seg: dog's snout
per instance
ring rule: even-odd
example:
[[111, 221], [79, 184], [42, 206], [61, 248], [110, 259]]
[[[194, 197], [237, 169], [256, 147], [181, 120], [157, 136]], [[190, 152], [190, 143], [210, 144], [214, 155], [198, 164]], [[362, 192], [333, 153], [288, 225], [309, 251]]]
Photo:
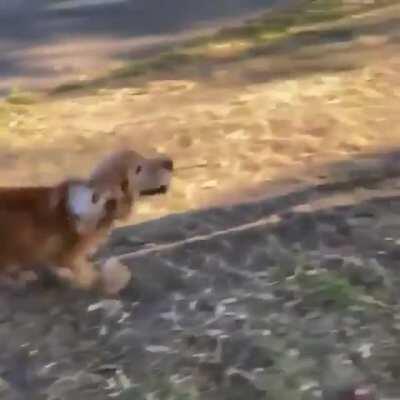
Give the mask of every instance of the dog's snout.
[[173, 161], [171, 159], [167, 159], [162, 161], [162, 167], [167, 170], [172, 171], [173, 169]]
[[105, 203], [105, 207], [106, 211], [108, 214], [113, 213], [116, 211], [117, 205], [117, 201], [114, 199], [110, 199]]

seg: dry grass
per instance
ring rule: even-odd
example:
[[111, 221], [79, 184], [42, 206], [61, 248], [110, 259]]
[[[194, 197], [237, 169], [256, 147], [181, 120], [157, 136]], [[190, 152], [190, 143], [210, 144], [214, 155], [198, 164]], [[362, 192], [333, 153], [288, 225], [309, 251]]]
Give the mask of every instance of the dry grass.
[[[300, 173], [311, 166], [351, 158], [369, 151], [400, 145], [400, 99], [398, 66], [400, 62], [398, 39], [400, 31], [384, 22], [400, 16], [400, 7], [396, 6], [388, 11], [375, 12], [368, 17], [349, 21], [351, 32], [343, 41], [343, 32], [349, 32], [345, 22], [330, 28], [331, 32], [342, 33], [341, 40], [321, 40], [327, 36], [317, 34], [298, 36], [272, 52], [270, 48], [248, 57], [222, 64], [216, 62], [208, 65], [207, 73], [188, 66], [179, 69], [180, 79], [172, 80], [170, 75], [159, 72], [145, 80], [126, 81], [126, 87], [104, 88], [91, 93], [30, 101], [31, 97], [26, 94], [0, 105], [1, 184], [16, 184], [49, 181], [68, 173], [82, 175], [88, 170], [96, 158], [115, 146], [128, 145], [143, 151], [166, 151], [175, 158], [178, 166], [198, 166], [177, 173], [171, 193], [164, 199], [155, 199], [140, 205], [137, 218], [141, 220], [204, 206], [217, 199], [227, 200], [226, 193], [260, 185], [291, 175], [302, 182], [321, 172], [314, 168], [306, 174]], [[374, 29], [374, 20], [379, 18], [380, 23], [385, 29]]]

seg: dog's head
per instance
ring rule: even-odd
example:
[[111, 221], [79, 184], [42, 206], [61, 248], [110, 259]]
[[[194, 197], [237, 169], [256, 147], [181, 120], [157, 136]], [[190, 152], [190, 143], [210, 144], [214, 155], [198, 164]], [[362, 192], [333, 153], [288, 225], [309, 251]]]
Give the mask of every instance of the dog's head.
[[134, 151], [130, 150], [114, 152], [101, 161], [94, 169], [89, 178], [89, 183], [99, 191], [103, 193], [108, 191], [116, 201], [116, 210], [115, 215], [116, 219], [122, 219], [127, 218], [137, 197], [142, 196], [159, 194], [168, 192], [173, 171], [173, 161], [168, 157], [163, 155], [159, 155], [155, 157], [145, 157]]

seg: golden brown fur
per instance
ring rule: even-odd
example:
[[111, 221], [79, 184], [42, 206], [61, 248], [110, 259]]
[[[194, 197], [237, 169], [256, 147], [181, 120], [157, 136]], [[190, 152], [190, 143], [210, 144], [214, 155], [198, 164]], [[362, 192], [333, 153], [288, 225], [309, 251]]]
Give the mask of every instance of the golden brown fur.
[[[96, 193], [95, 204], [90, 204], [88, 196], [93, 194], [84, 181], [74, 180], [67, 180], [55, 186], [43, 187], [0, 188], [0, 267], [3, 272], [35, 268], [52, 267], [60, 270], [65, 278], [69, 277], [75, 284], [81, 287], [88, 287], [94, 284], [96, 277], [93, 267], [86, 259], [87, 253], [96, 243], [98, 236], [113, 217], [112, 199]], [[81, 207], [79, 216], [74, 214], [74, 206]], [[83, 200], [79, 198], [81, 193], [85, 194]]]
[[146, 158], [135, 152], [129, 150], [114, 152], [100, 162], [95, 168], [87, 181], [70, 179], [54, 186], [42, 187], [0, 188], [0, 271], [6, 274], [24, 270], [51, 269], [57, 275], [79, 287], [88, 288], [99, 283], [99, 277], [88, 257], [107, 237], [116, 219], [124, 219], [130, 214], [136, 197], [147, 192], [166, 191], [169, 185], [173, 166], [171, 160], [164, 156]]

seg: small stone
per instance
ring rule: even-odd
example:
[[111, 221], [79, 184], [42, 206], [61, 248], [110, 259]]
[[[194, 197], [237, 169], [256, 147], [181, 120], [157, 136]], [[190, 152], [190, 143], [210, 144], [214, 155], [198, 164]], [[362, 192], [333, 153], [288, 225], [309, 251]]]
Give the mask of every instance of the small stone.
[[145, 347], [146, 351], [147, 351], [151, 353], [170, 353], [173, 351], [168, 346], [156, 345], [150, 345]]
[[235, 297], [228, 297], [230, 298], [226, 298], [221, 301], [222, 304], [226, 305], [233, 304], [238, 302], [238, 299]]
[[110, 318], [117, 317], [119, 318], [123, 311], [123, 305], [121, 301], [114, 299], [106, 299], [94, 304], [93, 304], [88, 307], [88, 312], [92, 312], [97, 310], [99, 309], [103, 310], [106, 317]]

